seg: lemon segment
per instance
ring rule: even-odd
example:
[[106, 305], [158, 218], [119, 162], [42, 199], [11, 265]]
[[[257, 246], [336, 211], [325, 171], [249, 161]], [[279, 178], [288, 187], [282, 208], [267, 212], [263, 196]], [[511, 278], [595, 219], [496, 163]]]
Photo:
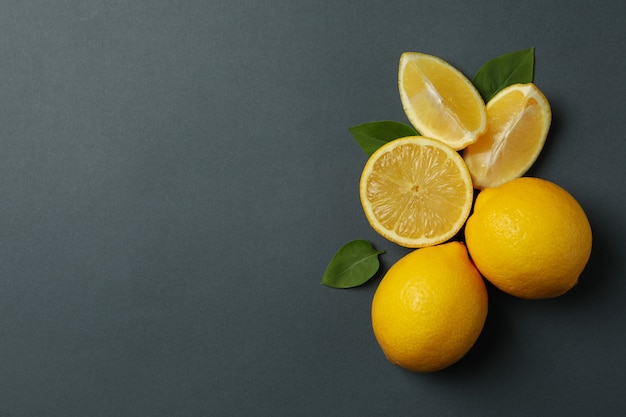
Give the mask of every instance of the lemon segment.
[[443, 141], [454, 149], [459, 150], [476, 141], [477, 137], [486, 129], [486, 117], [484, 101], [475, 87], [460, 71], [440, 58], [417, 52], [404, 52], [400, 59], [398, 80], [400, 96], [403, 108], [409, 121], [422, 135]]
[[360, 198], [367, 219], [374, 230], [389, 240], [405, 247], [415, 248], [433, 245], [448, 240], [460, 230], [469, 215], [473, 197], [473, 188], [469, 171], [459, 154], [449, 146], [437, 140], [420, 136], [411, 136], [392, 141], [382, 146], [370, 157], [363, 170], [360, 182]]
[[496, 187], [521, 176], [526, 173], [538, 157], [544, 145], [551, 123], [551, 109], [547, 99], [534, 83], [515, 84], [503, 89], [488, 102], [486, 107], [487, 117], [487, 130], [478, 137], [477, 141], [464, 149], [463, 157], [471, 173], [474, 186], [479, 189]]

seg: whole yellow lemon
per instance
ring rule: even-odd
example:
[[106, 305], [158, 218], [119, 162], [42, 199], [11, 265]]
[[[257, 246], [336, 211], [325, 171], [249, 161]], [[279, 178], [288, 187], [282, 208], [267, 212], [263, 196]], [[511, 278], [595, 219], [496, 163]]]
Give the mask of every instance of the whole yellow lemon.
[[387, 359], [394, 364], [414, 372], [430, 372], [446, 368], [461, 359], [470, 349], [479, 337], [485, 322], [488, 306], [487, 292], [484, 281], [470, 260], [465, 246], [458, 241], [419, 249], [403, 257], [392, 266], [381, 281], [373, 298], [371, 316], [374, 334]]
[[581, 206], [569, 192], [552, 182], [538, 178], [522, 177], [499, 186], [481, 191], [476, 200], [473, 214], [468, 219], [465, 230], [465, 241], [471, 257], [481, 274], [499, 289], [514, 296], [529, 299], [551, 298], [564, 294], [576, 284], [590, 257], [592, 246], [592, 230], [587, 217]]

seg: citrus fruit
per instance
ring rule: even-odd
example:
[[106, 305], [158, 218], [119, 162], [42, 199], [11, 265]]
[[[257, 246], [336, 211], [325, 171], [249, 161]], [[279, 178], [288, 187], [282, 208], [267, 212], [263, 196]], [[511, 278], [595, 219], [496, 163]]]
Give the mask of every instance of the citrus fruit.
[[469, 172], [460, 155], [452, 148], [440, 141], [422, 136], [410, 136], [391, 141], [382, 146], [371, 155], [363, 170], [360, 181], [360, 198], [367, 219], [374, 230], [389, 240], [405, 247], [415, 248], [437, 244], [448, 240], [458, 232], [466, 220], [470, 212], [473, 198], [473, 188]]
[[487, 129], [483, 134], [479, 135], [477, 141], [464, 149], [463, 157], [471, 173], [474, 186], [479, 189], [498, 186], [506, 182], [523, 175], [536, 160], [544, 145], [551, 122], [551, 109], [548, 101], [534, 83], [515, 84], [505, 88], [493, 97], [486, 105], [487, 121]]
[[469, 217], [465, 229], [466, 244], [473, 261], [483, 276], [497, 287], [508, 294], [527, 299], [550, 298], [564, 294], [574, 286], [588, 261], [592, 247], [592, 231], [587, 217], [581, 206], [569, 192], [552, 182], [540, 178], [520, 177], [498, 187], [481, 190], [476, 200], [473, 214]]
[[381, 281], [373, 298], [371, 312], [372, 326], [376, 340], [389, 361], [410, 371], [429, 372], [446, 368], [461, 359], [476, 342], [484, 326], [488, 307], [488, 298], [484, 281], [468, 257], [467, 250], [461, 242], [452, 242], [415, 250], [402, 258], [391, 267]]
[[470, 80], [457, 69], [439, 57], [416, 52], [404, 52], [400, 58], [399, 71], [399, 89], [401, 102], [407, 117], [420, 134], [440, 140], [457, 150], [461, 149], [474, 142], [477, 138], [486, 128], [486, 115], [484, 101]]

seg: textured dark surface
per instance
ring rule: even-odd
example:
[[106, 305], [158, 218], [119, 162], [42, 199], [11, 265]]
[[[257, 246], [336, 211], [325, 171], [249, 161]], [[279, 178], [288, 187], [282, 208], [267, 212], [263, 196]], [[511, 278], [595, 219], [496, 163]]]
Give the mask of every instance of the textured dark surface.
[[[624, 77], [626, 66], [624, 19], [626, 3], [534, 0], [522, 2], [480, 1], [174, 1], [25, 0], [2, 2], [0, 23], [0, 417], [133, 416], [556, 416], [623, 415], [626, 411], [625, 194], [626, 163]], [[384, 269], [407, 251], [381, 240], [367, 225], [358, 202], [358, 179], [366, 157], [347, 131], [350, 126], [383, 118], [405, 122], [397, 90], [397, 64], [402, 51], [420, 51], [443, 57], [471, 77], [485, 61], [502, 53], [536, 47], [535, 81], [553, 105], [554, 121], [545, 150], [529, 174], [546, 178], [568, 189], [587, 211], [594, 231], [594, 252], [577, 288], [559, 299], [531, 302], [508, 297], [490, 287], [490, 311], [485, 330], [474, 349], [459, 363], [437, 374], [410, 374], [386, 362], [370, 329], [369, 306], [379, 278], [355, 290], [333, 290], [319, 284], [327, 262], [344, 242], [363, 237], [388, 252], [382, 257]]]

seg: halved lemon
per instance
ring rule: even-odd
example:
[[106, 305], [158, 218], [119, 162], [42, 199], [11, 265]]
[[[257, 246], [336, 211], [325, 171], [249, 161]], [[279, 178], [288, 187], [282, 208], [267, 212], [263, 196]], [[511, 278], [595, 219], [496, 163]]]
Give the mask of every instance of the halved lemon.
[[438, 140], [421, 136], [412, 136], [394, 140], [384, 145], [371, 155], [363, 170], [360, 181], [360, 199], [367, 219], [374, 230], [387, 239], [404, 247], [415, 248], [434, 245], [449, 240], [460, 230], [469, 215], [473, 198], [473, 187], [470, 174], [462, 158], [453, 148]]
[[481, 189], [498, 186], [525, 174], [536, 160], [544, 145], [551, 122], [551, 108], [546, 98], [534, 83], [514, 84], [505, 88], [495, 95], [487, 104], [487, 129], [485, 133], [479, 136], [476, 142], [463, 150], [463, 157], [472, 176], [473, 183], [476, 188]]
[[478, 135], [485, 131], [486, 125], [485, 103], [479, 93], [470, 80], [457, 69], [439, 57], [416, 52], [404, 52], [400, 58], [399, 71], [399, 89], [402, 105], [407, 117], [411, 123], [422, 135], [443, 141], [454, 149], [459, 150], [476, 141]]

